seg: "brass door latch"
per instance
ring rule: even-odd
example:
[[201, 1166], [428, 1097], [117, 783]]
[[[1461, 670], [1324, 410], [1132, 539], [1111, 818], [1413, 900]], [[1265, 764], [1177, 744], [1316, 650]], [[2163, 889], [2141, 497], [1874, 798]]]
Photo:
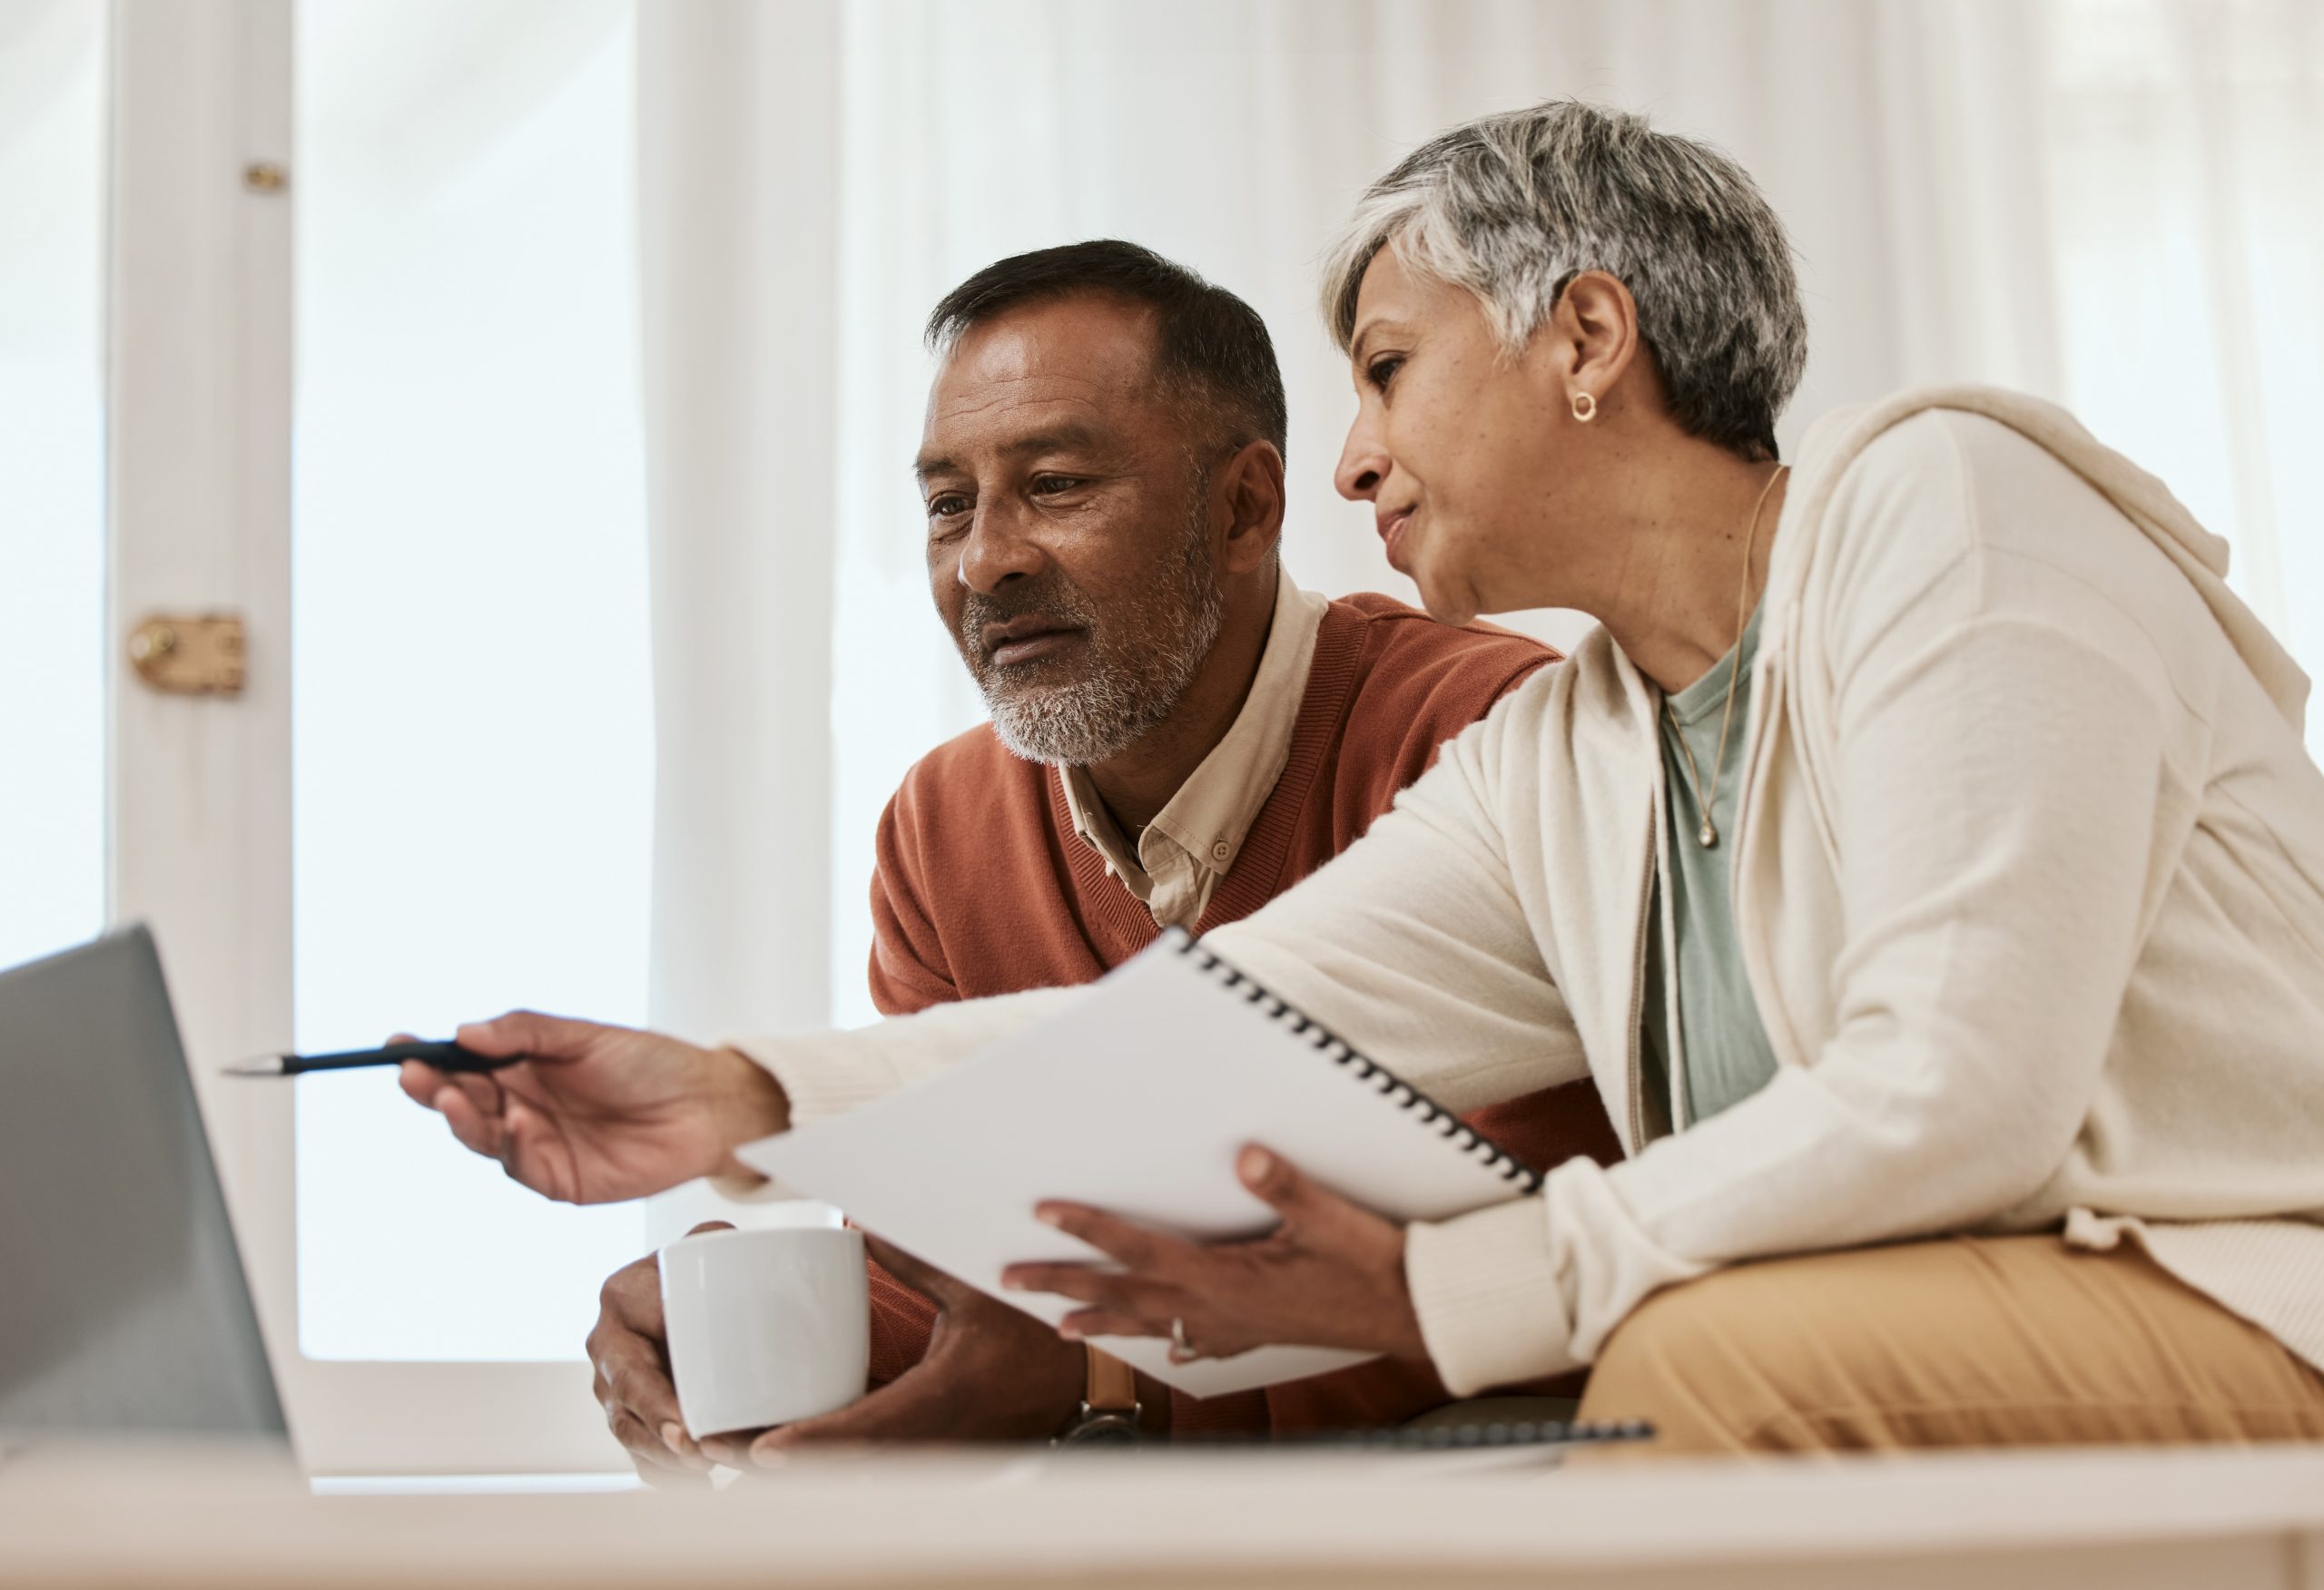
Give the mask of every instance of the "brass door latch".
[[245, 681], [245, 630], [239, 615], [213, 613], [194, 616], [163, 615], [151, 616], [133, 631], [128, 642], [128, 655], [141, 679], [150, 687], [165, 693], [238, 695]]

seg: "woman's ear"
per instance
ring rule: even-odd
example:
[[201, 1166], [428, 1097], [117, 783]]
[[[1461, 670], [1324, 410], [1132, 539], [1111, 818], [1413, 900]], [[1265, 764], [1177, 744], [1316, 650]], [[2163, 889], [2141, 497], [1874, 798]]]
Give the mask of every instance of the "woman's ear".
[[1223, 570], [1230, 574], [1244, 574], [1263, 566], [1279, 543], [1285, 514], [1285, 460], [1272, 443], [1262, 440], [1245, 445], [1219, 471], [1218, 482], [1227, 512], [1226, 537], [1221, 555]]
[[1587, 392], [1602, 407], [1628, 375], [1640, 344], [1635, 299], [1621, 280], [1600, 270], [1580, 272], [1567, 283], [1546, 329], [1553, 338], [1569, 402], [1578, 393]]

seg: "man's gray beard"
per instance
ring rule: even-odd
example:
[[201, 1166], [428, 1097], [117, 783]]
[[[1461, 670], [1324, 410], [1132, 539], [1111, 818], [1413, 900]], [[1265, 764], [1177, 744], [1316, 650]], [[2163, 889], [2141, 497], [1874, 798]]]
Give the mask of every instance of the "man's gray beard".
[[[1088, 629], [1093, 653], [1089, 672], [1078, 681], [1053, 686], [1031, 685], [1002, 695], [981, 670], [976, 675], [997, 733], [1008, 750], [1026, 760], [1072, 766], [1108, 761], [1157, 727], [1175, 712], [1219, 636], [1224, 609], [1208, 544], [1206, 492], [1197, 491], [1181, 556], [1171, 564], [1167, 577], [1132, 610], [1105, 623], [1082, 593], [1068, 585], [1039, 611]], [[973, 601], [964, 617], [964, 633], [978, 634], [984, 621]]]

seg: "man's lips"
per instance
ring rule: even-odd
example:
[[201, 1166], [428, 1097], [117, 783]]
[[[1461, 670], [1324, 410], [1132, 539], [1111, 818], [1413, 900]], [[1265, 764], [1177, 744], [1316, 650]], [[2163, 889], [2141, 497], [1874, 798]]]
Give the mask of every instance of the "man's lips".
[[1003, 624], [987, 624], [981, 635], [987, 657], [993, 666], [1006, 667], [1039, 661], [1059, 653], [1083, 638], [1083, 631], [1046, 620], [1017, 619]]

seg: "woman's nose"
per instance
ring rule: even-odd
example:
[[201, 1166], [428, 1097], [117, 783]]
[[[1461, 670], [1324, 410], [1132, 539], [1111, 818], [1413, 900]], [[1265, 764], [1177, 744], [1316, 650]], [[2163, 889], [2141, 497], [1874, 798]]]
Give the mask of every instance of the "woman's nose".
[[1371, 437], [1364, 417], [1360, 416], [1352, 427], [1334, 473], [1334, 486], [1341, 496], [1351, 500], [1373, 500], [1390, 466], [1384, 453]]

